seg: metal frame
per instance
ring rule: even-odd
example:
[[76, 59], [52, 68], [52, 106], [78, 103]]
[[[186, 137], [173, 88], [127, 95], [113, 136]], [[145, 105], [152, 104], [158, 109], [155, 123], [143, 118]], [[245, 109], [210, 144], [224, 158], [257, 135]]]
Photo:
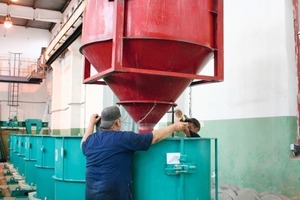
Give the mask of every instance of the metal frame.
[[83, 83], [90, 84], [99, 84], [106, 85], [105, 81], [98, 81], [101, 79], [109, 75], [114, 72], [129, 72], [134, 73], [147, 74], [178, 77], [190, 79], [194, 79], [190, 86], [206, 83], [210, 83], [223, 81], [224, 77], [224, 68], [223, 66], [224, 62], [223, 53], [224, 55], [223, 46], [223, 0], [218, 0], [214, 1], [214, 10], [211, 12], [214, 17], [214, 32], [215, 36], [214, 47], [214, 76], [199, 75], [191, 74], [185, 74], [181, 73], [156, 70], [138, 69], [125, 66], [122, 65], [123, 46], [124, 34], [124, 20], [125, 0], [121, 1], [114, 1], [114, 15], [115, 23], [114, 28], [113, 41], [112, 64], [110, 68], [99, 73], [95, 75], [91, 76], [91, 65], [89, 61], [85, 58], [84, 67], [84, 79]]

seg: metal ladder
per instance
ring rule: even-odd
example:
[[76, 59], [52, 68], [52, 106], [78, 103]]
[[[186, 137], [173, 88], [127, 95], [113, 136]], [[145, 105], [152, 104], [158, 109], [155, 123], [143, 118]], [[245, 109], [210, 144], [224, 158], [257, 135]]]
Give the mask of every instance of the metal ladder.
[[[11, 82], [13, 83], [9, 83], [8, 90], [8, 98], [9, 114], [9, 118], [12, 119], [18, 116], [19, 97], [19, 83], [17, 83]], [[10, 55], [9, 60], [9, 75], [12, 76], [16, 76], [16, 77], [20, 76], [21, 61], [20, 58], [21, 53], [15, 53], [9, 52]]]

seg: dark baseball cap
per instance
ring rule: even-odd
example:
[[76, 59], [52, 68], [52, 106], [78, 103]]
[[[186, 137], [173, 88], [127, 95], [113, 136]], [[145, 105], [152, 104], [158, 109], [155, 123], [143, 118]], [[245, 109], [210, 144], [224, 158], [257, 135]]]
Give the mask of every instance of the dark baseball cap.
[[112, 106], [105, 108], [101, 113], [101, 119], [100, 128], [102, 128], [106, 129], [111, 128], [115, 120], [119, 119], [121, 116], [120, 111], [118, 106]]
[[201, 128], [201, 126], [199, 122], [196, 118], [189, 118], [184, 121], [192, 123], [198, 128]]

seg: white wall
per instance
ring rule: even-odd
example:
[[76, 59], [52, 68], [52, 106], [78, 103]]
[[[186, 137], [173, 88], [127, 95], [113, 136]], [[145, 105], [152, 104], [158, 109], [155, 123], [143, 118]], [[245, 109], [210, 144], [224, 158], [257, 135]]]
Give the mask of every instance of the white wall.
[[0, 55], [7, 55], [8, 53], [9, 52], [22, 53], [22, 57], [27, 58], [34, 59], [38, 59], [41, 53], [41, 48], [44, 47], [48, 46], [48, 45], [50, 41], [51, 33], [47, 30], [36, 29], [30, 28], [26, 28], [22, 27], [14, 26], [10, 29], [5, 29], [1, 24], [0, 29], [0, 45], [1, 43], [0, 51]]
[[[224, 71], [225, 77], [224, 82], [197, 86], [192, 88], [192, 111], [194, 116], [202, 120], [228, 119], [258, 117], [281, 116], [297, 116], [297, 105], [296, 98], [297, 94], [296, 63], [293, 21], [293, 12], [292, 1], [272, 0], [268, 0], [236, 1], [224, 1]], [[188, 93], [185, 93], [185, 102], [178, 107], [186, 107], [185, 112], [188, 113], [187, 106], [189, 103]]]
[[79, 38], [72, 43], [64, 55], [59, 57], [52, 65], [53, 71], [53, 85], [51, 93], [51, 109], [50, 113], [51, 119], [51, 130], [67, 130], [61, 135], [69, 135], [70, 133], [69, 129], [76, 128], [82, 128], [86, 127], [91, 115], [94, 113], [100, 113], [103, 107], [103, 85], [97, 85], [83, 84], [83, 72], [84, 60], [79, 51], [81, 38]]
[[[39, 57], [41, 53], [41, 48], [47, 46], [50, 41], [50, 32], [46, 30], [41, 30], [29, 28], [14, 26], [10, 29], [5, 29], [1, 24], [0, 29], [0, 59], [9, 57], [9, 52], [17, 53], [21, 53], [20, 59], [29, 61], [36, 62]], [[22, 121], [29, 118], [36, 118], [41, 119], [44, 121], [48, 121], [47, 115], [44, 113], [47, 112], [47, 86], [45, 81], [41, 84], [36, 85], [30, 84], [19, 84], [19, 96], [18, 119]], [[8, 120], [9, 116], [9, 107], [7, 106], [8, 94], [8, 83], [0, 82], [0, 121]], [[8, 62], [1, 62], [1, 70], [9, 67]], [[22, 67], [26, 67], [27, 63], [26, 61], [25, 63], [21, 63]]]

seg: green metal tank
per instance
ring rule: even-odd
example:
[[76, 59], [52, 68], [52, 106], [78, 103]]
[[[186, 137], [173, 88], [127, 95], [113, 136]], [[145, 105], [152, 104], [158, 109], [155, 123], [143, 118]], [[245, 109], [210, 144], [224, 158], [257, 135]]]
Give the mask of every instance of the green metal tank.
[[46, 135], [36, 135], [37, 139], [37, 151], [36, 172], [36, 198], [41, 199], [53, 200], [54, 198], [54, 181], [52, 177], [54, 174], [54, 153], [55, 141], [55, 137], [50, 136]]
[[211, 199], [211, 159], [212, 153], [211, 148], [213, 139], [199, 138], [170, 138], [150, 147], [148, 151], [136, 153], [134, 159], [133, 182], [133, 193], [134, 199], [141, 200], [168, 200], [207, 200]]
[[10, 134], [9, 137], [8, 141], [9, 147], [9, 163], [13, 165], [15, 165], [16, 159], [14, 153], [14, 151], [16, 147], [15, 148], [16, 144], [15, 146], [16, 140], [16, 135], [14, 134]]
[[18, 163], [18, 150], [19, 134], [12, 134], [12, 138], [11, 142], [12, 144], [12, 148], [11, 157], [12, 157], [10, 162], [15, 166], [13, 167], [17, 169]]
[[25, 154], [25, 142], [24, 140], [25, 138], [23, 134], [21, 134], [17, 136], [18, 140], [17, 149], [17, 164], [16, 166], [19, 174], [23, 176], [25, 175], [25, 160], [24, 162]]
[[16, 136], [15, 143], [12, 145], [14, 146], [13, 149], [14, 147], [13, 155], [15, 159], [13, 160], [15, 160], [14, 167], [16, 169], [18, 169], [20, 160], [18, 155], [19, 153], [19, 146], [20, 138], [20, 134], [17, 134]]
[[55, 200], [78, 199], [85, 199], [85, 173], [86, 169], [85, 165], [86, 163], [85, 158], [80, 148], [80, 144], [82, 137], [76, 136], [68, 136], [62, 137], [57, 136], [55, 139], [55, 173], [54, 177], [55, 185]]
[[36, 165], [35, 167], [37, 160], [37, 137], [33, 135], [26, 135], [24, 136], [25, 140], [25, 159], [24, 157], [25, 165], [25, 182], [30, 185], [35, 185], [36, 183]]

